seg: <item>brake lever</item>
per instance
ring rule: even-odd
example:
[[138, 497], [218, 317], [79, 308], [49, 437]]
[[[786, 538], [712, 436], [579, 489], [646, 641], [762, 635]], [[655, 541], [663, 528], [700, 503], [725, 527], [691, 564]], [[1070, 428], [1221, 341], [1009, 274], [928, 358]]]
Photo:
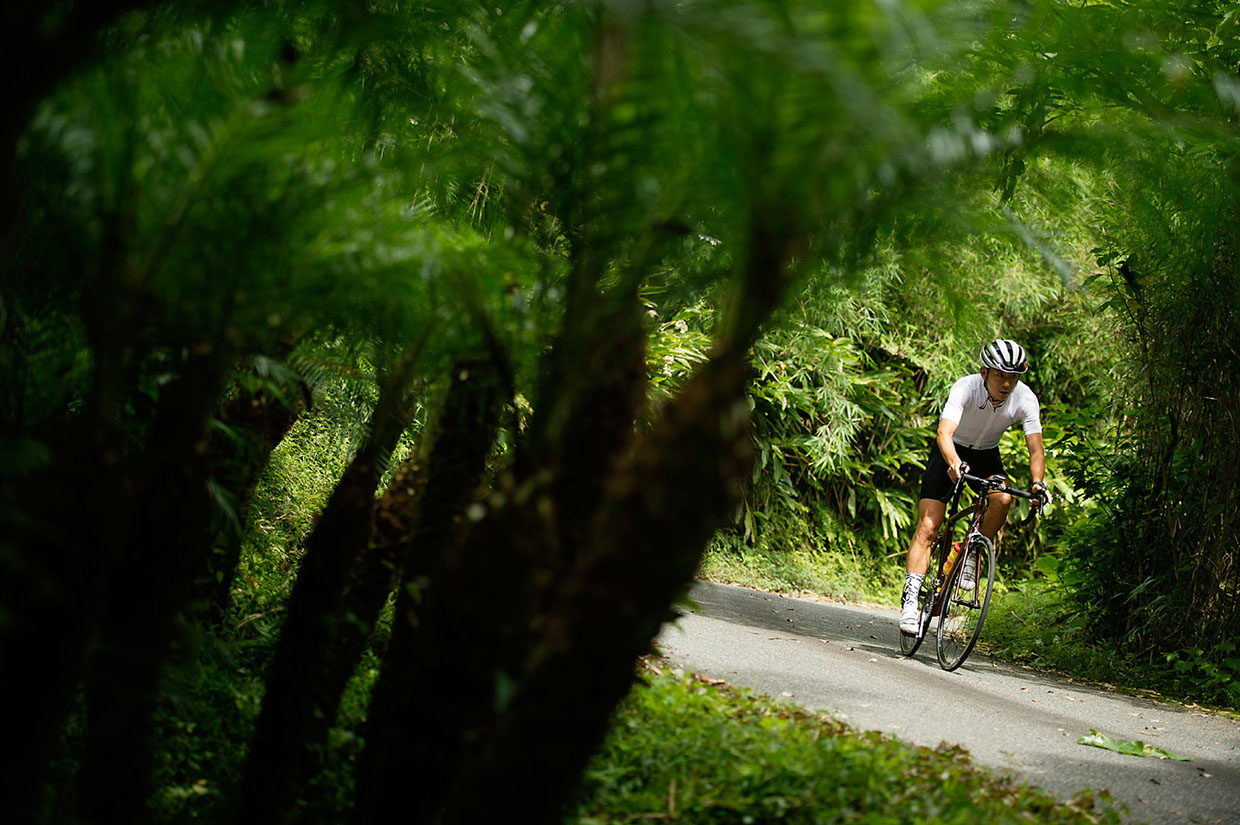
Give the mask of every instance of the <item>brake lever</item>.
[[1029, 512], [1023, 520], [1017, 526], [1022, 527], [1032, 522], [1037, 517], [1041, 516], [1042, 513], [1043, 503], [1041, 499], [1037, 499], [1030, 502], [1031, 506]]

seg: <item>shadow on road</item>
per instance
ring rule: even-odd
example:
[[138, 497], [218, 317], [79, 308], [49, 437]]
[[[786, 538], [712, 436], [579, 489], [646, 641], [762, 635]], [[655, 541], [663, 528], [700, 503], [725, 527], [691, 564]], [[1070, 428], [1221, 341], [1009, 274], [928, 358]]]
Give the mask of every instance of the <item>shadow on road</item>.
[[693, 611], [717, 619], [764, 629], [776, 633], [793, 634], [851, 644], [859, 649], [886, 656], [901, 657], [895, 611], [878, 611], [841, 604], [822, 604], [775, 594], [724, 587], [707, 582], [696, 582], [689, 593], [690, 599], [700, 607]]

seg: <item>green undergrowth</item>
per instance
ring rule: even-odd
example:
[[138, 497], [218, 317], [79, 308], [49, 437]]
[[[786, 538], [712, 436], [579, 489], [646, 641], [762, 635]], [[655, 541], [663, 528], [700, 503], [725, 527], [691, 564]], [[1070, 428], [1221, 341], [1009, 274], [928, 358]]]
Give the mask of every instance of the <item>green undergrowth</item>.
[[707, 551], [699, 568], [699, 577], [716, 582], [793, 595], [808, 593], [840, 601], [896, 605], [904, 582], [902, 566], [891, 559], [872, 558], [868, 556], [818, 551], [792, 551], [761, 546], [752, 547], [739, 542], [727, 542], [716, 539]]
[[682, 676], [665, 671], [645, 678], [618, 711], [609, 737], [587, 772], [582, 801], [566, 822], [577, 825], [666, 820], [688, 823], [1056, 823], [1119, 823], [1121, 814], [1109, 796], [1086, 794], [1064, 804], [1042, 791], [973, 765], [966, 751], [948, 745], [933, 749], [908, 745], [873, 732], [858, 732], [827, 716], [698, 676]]
[[997, 595], [989, 611], [981, 643], [988, 653], [1010, 661], [1058, 671], [1082, 680], [1133, 685], [1142, 672], [1129, 670], [1117, 653], [1091, 641], [1081, 616], [1072, 612], [1057, 591], [1033, 579], [1013, 584]]
[[1158, 651], [1141, 658], [1120, 651], [1114, 645], [1099, 641], [1090, 633], [1083, 616], [1068, 603], [1061, 588], [1040, 580], [1027, 580], [1012, 585], [994, 601], [984, 629], [982, 645], [987, 652], [1005, 660], [1054, 671], [1079, 680], [1184, 703], [1205, 705], [1233, 713], [1240, 703], [1240, 660], [1223, 659], [1234, 664], [1230, 669], [1213, 664], [1200, 650]]
[[[225, 634], [209, 633], [200, 644], [173, 657], [165, 671], [164, 694], [155, 715], [155, 791], [150, 799], [151, 821], [157, 825], [230, 822], [236, 813], [247, 742], [252, 738], [259, 714], [264, 687], [262, 677], [274, 651], [275, 641], [252, 622]], [[314, 750], [322, 770], [304, 790], [298, 806], [304, 822], [348, 822], [354, 786], [353, 765], [359, 754], [370, 691], [378, 675], [378, 661], [372, 651], [366, 651], [347, 687], [326, 742]]]
[[272, 452], [267, 465], [259, 477], [247, 521], [247, 530], [232, 594], [232, 607], [250, 616], [264, 616], [281, 612], [292, 589], [304, 542], [346, 468], [355, 442], [322, 413], [317, 412], [301, 417]]

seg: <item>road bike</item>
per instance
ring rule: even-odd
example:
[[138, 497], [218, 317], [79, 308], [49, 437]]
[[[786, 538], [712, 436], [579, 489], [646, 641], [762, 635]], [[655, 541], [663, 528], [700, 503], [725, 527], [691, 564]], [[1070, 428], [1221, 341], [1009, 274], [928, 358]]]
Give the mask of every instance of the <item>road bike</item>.
[[[945, 519], [932, 545], [933, 575], [929, 570], [923, 579], [918, 596], [919, 624], [916, 634], [900, 633], [901, 652], [908, 657], [914, 655], [930, 631], [932, 620], [937, 620], [936, 653], [939, 665], [945, 670], [953, 671], [963, 663], [975, 646], [987, 614], [994, 585], [996, 556], [993, 542], [981, 533], [980, 528], [993, 493], [1004, 493], [1031, 501], [1030, 513], [1020, 524], [1025, 525], [1040, 512], [1042, 499], [1039, 494], [1010, 487], [1003, 476], [980, 477], [967, 474], [967, 466], [962, 466], [962, 471], [953, 489], [949, 509], [951, 514]], [[960, 497], [966, 480], [977, 492], [977, 498], [968, 508], [958, 509]], [[972, 573], [971, 579], [965, 575], [966, 571]]]

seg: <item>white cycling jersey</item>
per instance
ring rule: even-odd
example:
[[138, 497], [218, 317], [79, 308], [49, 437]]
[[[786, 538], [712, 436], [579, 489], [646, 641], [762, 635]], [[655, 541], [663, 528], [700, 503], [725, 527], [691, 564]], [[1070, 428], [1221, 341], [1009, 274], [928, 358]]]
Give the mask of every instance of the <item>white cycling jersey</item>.
[[1040, 421], [1040, 409], [1037, 397], [1023, 382], [1018, 382], [1006, 401], [996, 407], [991, 404], [982, 376], [976, 372], [958, 380], [952, 388], [940, 418], [958, 423], [952, 438], [955, 444], [974, 449], [991, 449], [998, 445], [1003, 432], [1020, 420], [1026, 436], [1042, 432]]

